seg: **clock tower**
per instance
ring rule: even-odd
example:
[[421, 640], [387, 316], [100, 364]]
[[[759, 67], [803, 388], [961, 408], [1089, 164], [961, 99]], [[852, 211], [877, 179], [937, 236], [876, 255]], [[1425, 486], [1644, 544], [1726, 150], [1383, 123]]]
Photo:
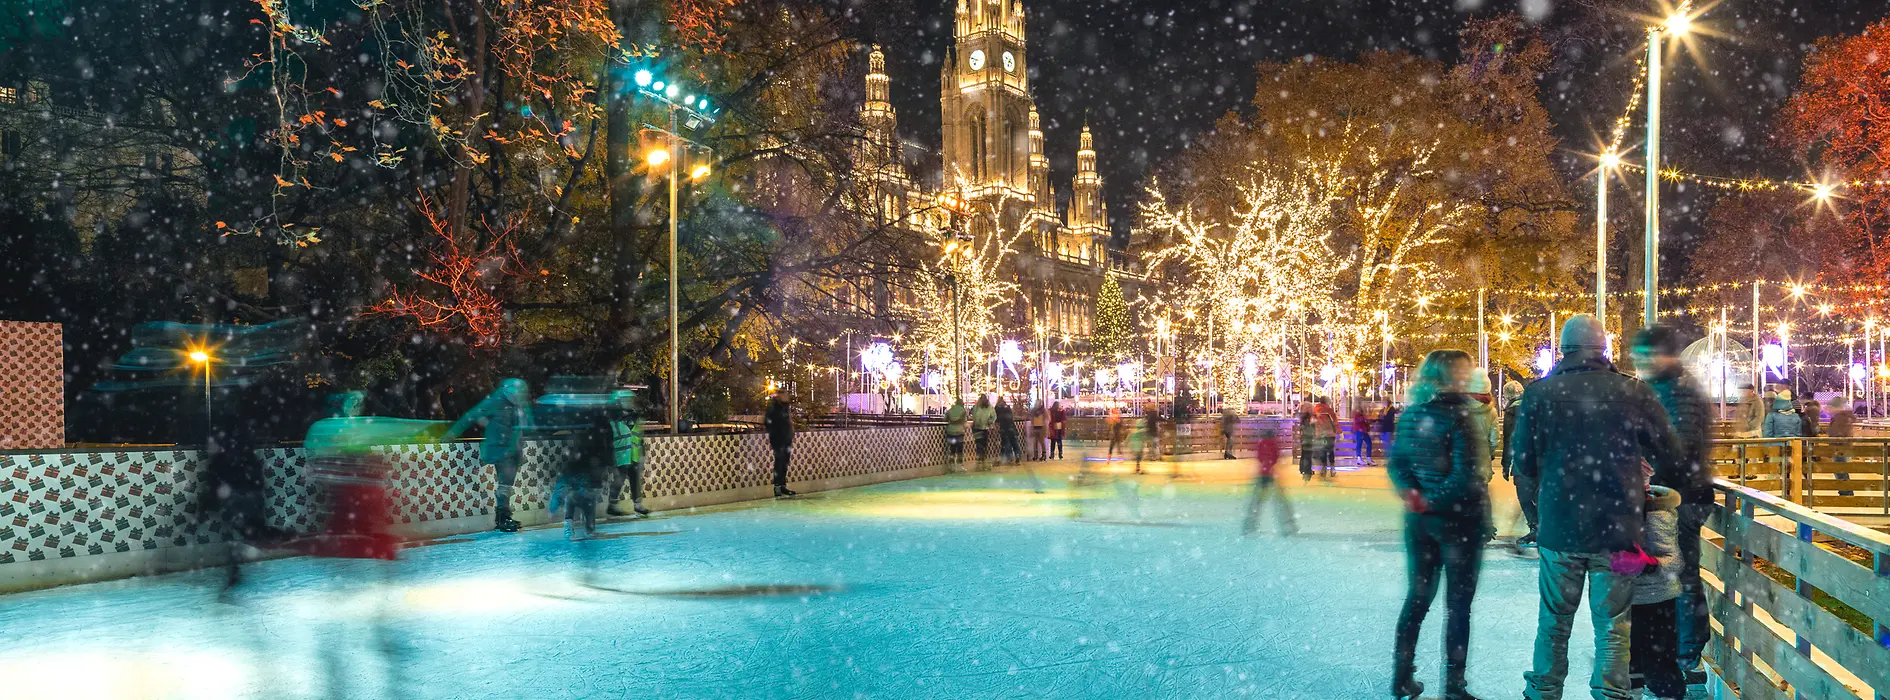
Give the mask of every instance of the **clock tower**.
[[1031, 200], [1038, 195], [1032, 181], [1032, 160], [1041, 148], [1031, 137], [1034, 107], [1025, 66], [1025, 13], [1021, 0], [958, 0], [954, 48], [948, 52], [942, 74], [943, 151], [946, 189], [964, 188], [962, 196], [971, 200], [995, 198], [1006, 192], [1020, 199]]

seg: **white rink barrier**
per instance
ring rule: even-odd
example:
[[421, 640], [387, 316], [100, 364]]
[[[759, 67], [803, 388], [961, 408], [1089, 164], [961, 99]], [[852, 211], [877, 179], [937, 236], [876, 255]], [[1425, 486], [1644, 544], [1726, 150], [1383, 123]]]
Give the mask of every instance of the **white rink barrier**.
[[[0, 453], [0, 501], [6, 505], [0, 524], [0, 593], [221, 565], [228, 558], [228, 534], [222, 523], [198, 517], [200, 454], [194, 450], [66, 450]], [[496, 481], [492, 468], [479, 462], [477, 440], [452, 443], [390, 445], [378, 449], [389, 461], [393, 520], [402, 537], [421, 539], [486, 531], [493, 526]], [[671, 510], [767, 498], [772, 494], [772, 452], [763, 433], [648, 437], [645, 505], [657, 510]], [[789, 476], [792, 489], [808, 492], [943, 474], [945, 450], [942, 425], [807, 431], [797, 435]], [[262, 449], [268, 524], [295, 533], [313, 533], [327, 512], [326, 494], [309, 484], [301, 448]], [[546, 503], [560, 466], [572, 451], [563, 441], [527, 440], [512, 498], [514, 517], [529, 526], [550, 521]], [[289, 556], [291, 552], [265, 552], [263, 556]]]

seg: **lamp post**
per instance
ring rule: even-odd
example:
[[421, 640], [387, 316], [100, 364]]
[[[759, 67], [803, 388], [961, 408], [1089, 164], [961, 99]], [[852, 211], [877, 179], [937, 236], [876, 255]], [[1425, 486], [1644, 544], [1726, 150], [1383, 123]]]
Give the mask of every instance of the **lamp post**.
[[[687, 116], [690, 129], [715, 121], [707, 98], [691, 94], [683, 95], [679, 85], [659, 79], [647, 70], [637, 70], [633, 79], [640, 93], [657, 100], [667, 108], [668, 129], [645, 126], [668, 137], [662, 147], [650, 149], [645, 157], [652, 170], [667, 165], [668, 195], [668, 284], [669, 352], [668, 409], [671, 434], [679, 433], [681, 423], [680, 406], [678, 244], [678, 194], [682, 151], [687, 144], [709, 149], [681, 136], [678, 130], [679, 116]], [[694, 180], [701, 180], [709, 175], [710, 167], [706, 164], [696, 164], [688, 175]]]
[[1663, 34], [1676, 38], [1686, 34], [1692, 21], [1690, 0], [1660, 25], [1648, 28], [1648, 106], [1646, 180], [1646, 227], [1644, 241], [1644, 288], [1645, 292], [1644, 325], [1650, 327], [1655, 324], [1658, 316], [1659, 262], [1659, 206], [1661, 95], [1663, 79]]
[[1607, 190], [1610, 171], [1619, 166], [1620, 158], [1618, 154], [1610, 152], [1602, 154], [1597, 172], [1597, 186], [1596, 279], [1596, 318], [1605, 324], [1608, 262], [1608, 203]]

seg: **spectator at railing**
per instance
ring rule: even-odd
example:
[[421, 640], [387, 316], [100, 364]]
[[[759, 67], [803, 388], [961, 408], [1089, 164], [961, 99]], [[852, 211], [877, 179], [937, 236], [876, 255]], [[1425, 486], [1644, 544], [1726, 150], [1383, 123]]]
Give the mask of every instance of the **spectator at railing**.
[[1800, 437], [1802, 433], [1803, 423], [1798, 414], [1789, 389], [1781, 389], [1773, 395], [1771, 402], [1771, 412], [1764, 417], [1762, 433], [1763, 438]]
[[1753, 387], [1743, 387], [1741, 401], [1733, 424], [1735, 437], [1744, 438], [1756, 438], [1761, 436], [1766, 417], [1765, 400]]
[[1798, 414], [1801, 425], [1800, 437], [1819, 437], [1819, 423], [1821, 416], [1821, 406], [1815, 399], [1807, 399], [1799, 408]]
[[1831, 417], [1826, 427], [1825, 433], [1826, 437], [1841, 438], [1855, 437], [1855, 415], [1851, 400], [1846, 397], [1841, 396], [1833, 399], [1830, 407]]

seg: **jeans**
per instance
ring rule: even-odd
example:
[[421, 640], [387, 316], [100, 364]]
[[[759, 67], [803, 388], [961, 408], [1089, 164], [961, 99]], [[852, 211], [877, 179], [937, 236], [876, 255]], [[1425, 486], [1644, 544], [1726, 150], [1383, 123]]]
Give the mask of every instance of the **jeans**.
[[1686, 695], [1686, 683], [1676, 660], [1677, 632], [1675, 625], [1676, 607], [1672, 601], [1661, 601], [1653, 604], [1634, 605], [1632, 609], [1631, 652], [1631, 685], [1636, 688], [1645, 687], [1654, 697], [1666, 700], [1678, 700]]
[[1406, 514], [1405, 533], [1408, 573], [1408, 593], [1396, 626], [1394, 650], [1394, 684], [1409, 678], [1414, 673], [1416, 647], [1421, 626], [1436, 595], [1440, 571], [1446, 580], [1445, 674], [1447, 691], [1463, 691], [1470, 631], [1471, 605], [1477, 589], [1486, 531], [1481, 519], [1423, 514]]
[[1373, 441], [1371, 432], [1362, 430], [1356, 433], [1358, 446], [1358, 457], [1363, 461], [1372, 461], [1373, 457]]
[[1629, 690], [1629, 663], [1633, 577], [1612, 573], [1609, 553], [1561, 553], [1541, 548], [1539, 578], [1541, 602], [1532, 670], [1524, 674], [1526, 699], [1533, 700], [1559, 700], [1563, 694], [1564, 681], [1568, 671], [1567, 650], [1573, 622], [1586, 584], [1589, 606], [1595, 631], [1595, 666], [1591, 679], [1592, 697], [1601, 700], [1631, 700], [1636, 696]]
[[1050, 438], [1049, 449], [1049, 454], [1056, 459], [1064, 459], [1063, 444], [1064, 437], [1061, 431], [1053, 433]]
[[785, 489], [787, 485], [787, 476], [790, 460], [791, 447], [774, 447], [773, 452], [774, 461], [773, 466], [773, 485], [778, 490]]
[[1675, 600], [1676, 614], [1675, 624], [1678, 632], [1677, 666], [1681, 669], [1692, 669], [1698, 664], [1701, 654], [1710, 640], [1709, 613], [1700, 576], [1701, 543], [1700, 534], [1702, 527], [1716, 506], [1712, 502], [1700, 503], [1683, 503], [1678, 509], [1678, 534], [1677, 543], [1682, 565], [1679, 575], [1682, 594]]

